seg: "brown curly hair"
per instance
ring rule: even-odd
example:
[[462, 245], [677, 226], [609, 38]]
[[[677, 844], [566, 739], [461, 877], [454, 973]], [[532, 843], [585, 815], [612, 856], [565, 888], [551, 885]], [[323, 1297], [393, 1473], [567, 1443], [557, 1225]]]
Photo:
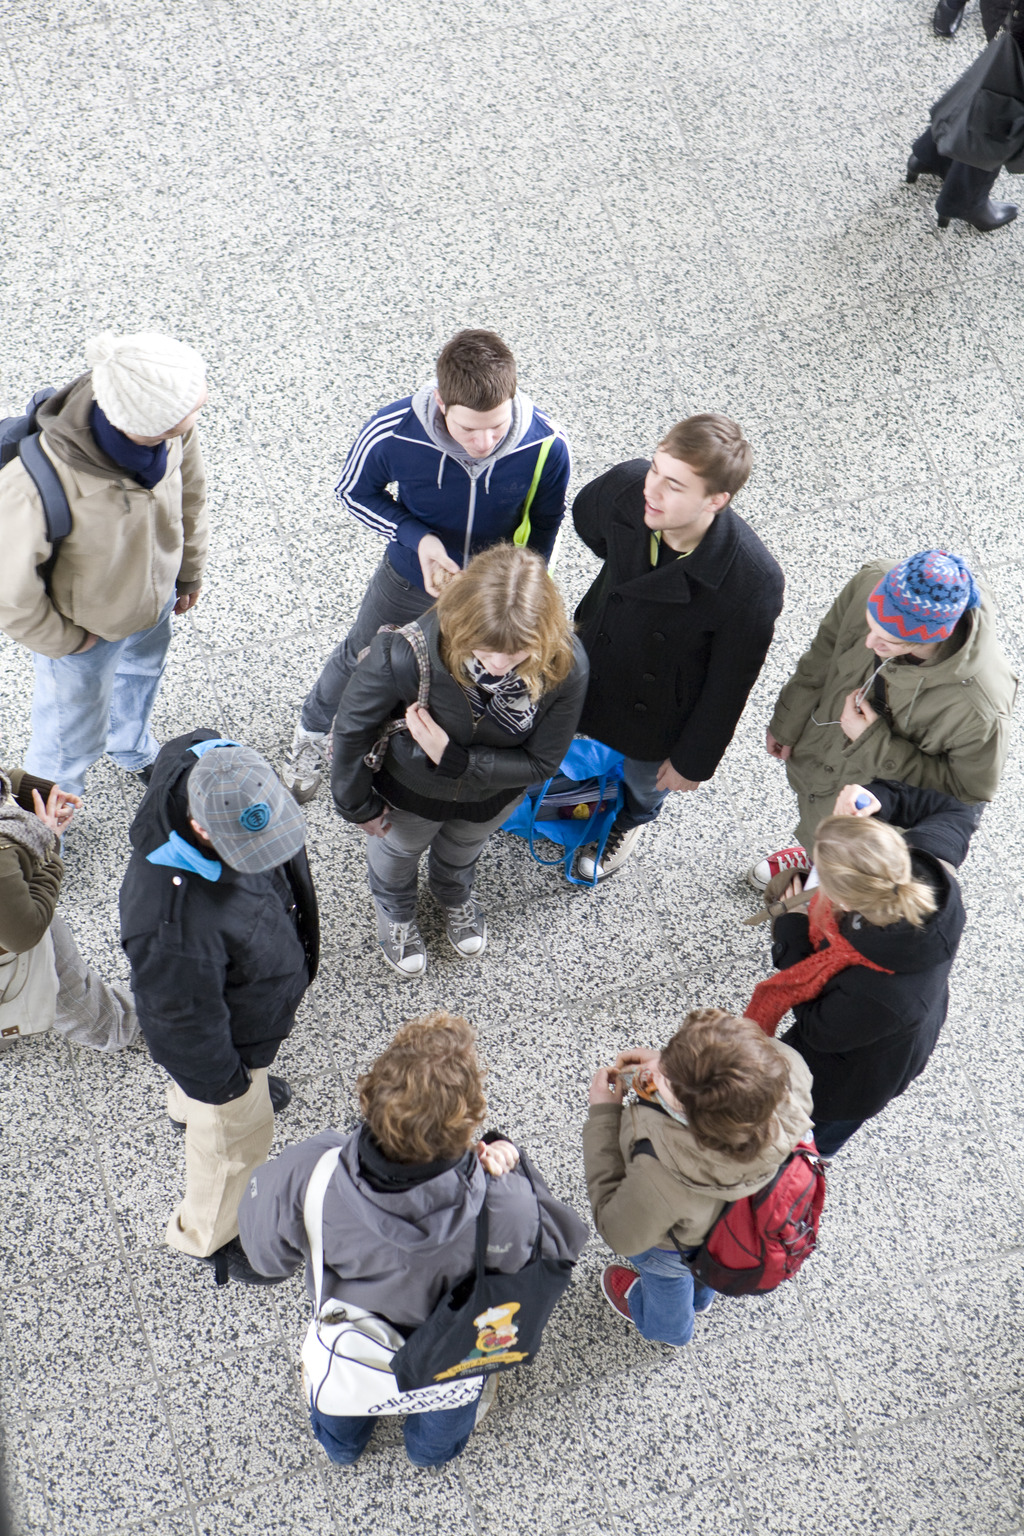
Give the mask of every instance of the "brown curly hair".
[[361, 1113], [373, 1137], [389, 1159], [400, 1164], [419, 1164], [460, 1157], [473, 1143], [486, 1113], [482, 1071], [475, 1050], [475, 1032], [464, 1017], [438, 1010], [403, 1025], [369, 1070], [357, 1079]]
[[790, 1088], [789, 1068], [770, 1040], [753, 1021], [712, 1007], [692, 1010], [660, 1054], [660, 1068], [685, 1114], [690, 1128], [701, 1147], [727, 1153], [742, 1163], [754, 1161], [771, 1139], [774, 1113]]

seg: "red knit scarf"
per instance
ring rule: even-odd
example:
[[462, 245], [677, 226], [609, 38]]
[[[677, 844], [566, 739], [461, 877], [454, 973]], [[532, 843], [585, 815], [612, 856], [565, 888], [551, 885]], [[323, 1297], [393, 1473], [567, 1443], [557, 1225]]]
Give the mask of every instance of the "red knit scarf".
[[[791, 1006], [816, 998], [833, 976], [852, 966], [860, 966], [886, 974], [894, 972], [865, 958], [839, 931], [831, 903], [824, 899], [821, 891], [816, 891], [808, 906], [809, 934], [815, 952], [796, 964], [759, 983], [745, 1012], [745, 1016], [756, 1022], [767, 1035], [772, 1036], [780, 1020]], [[821, 947], [826, 939], [828, 947]]]

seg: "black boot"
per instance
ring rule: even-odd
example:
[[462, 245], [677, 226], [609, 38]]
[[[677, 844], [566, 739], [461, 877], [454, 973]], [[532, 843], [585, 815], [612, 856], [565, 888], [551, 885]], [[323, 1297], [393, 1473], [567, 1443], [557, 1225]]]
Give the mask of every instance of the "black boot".
[[239, 1283], [256, 1286], [268, 1286], [282, 1283], [288, 1276], [266, 1277], [257, 1272], [250, 1264], [238, 1237], [232, 1239], [213, 1254], [197, 1261], [210, 1266], [214, 1269], [216, 1285], [221, 1286], [233, 1280]]
[[997, 202], [990, 199], [971, 211], [961, 214], [939, 214], [937, 208], [937, 222], [940, 229], [948, 228], [952, 218], [958, 218], [970, 224], [980, 232], [991, 232], [1013, 221], [1018, 215], [1018, 206], [1008, 202]]
[[932, 23], [935, 34], [940, 37], [953, 38], [960, 26], [964, 12], [966, 0], [939, 0], [934, 13]]
[[943, 181], [946, 171], [933, 166], [927, 166], [912, 152], [908, 159], [905, 178], [907, 183], [916, 183], [920, 175], [932, 175]]

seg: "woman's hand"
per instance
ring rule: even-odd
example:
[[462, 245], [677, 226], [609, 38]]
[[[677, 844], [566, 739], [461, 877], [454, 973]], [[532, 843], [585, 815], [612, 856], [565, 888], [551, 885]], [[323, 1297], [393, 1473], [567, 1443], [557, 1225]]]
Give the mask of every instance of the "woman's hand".
[[621, 1106], [622, 1098], [617, 1078], [617, 1066], [599, 1068], [591, 1082], [588, 1101], [590, 1105], [601, 1104], [613, 1104]]
[[35, 814], [45, 825], [59, 837], [72, 820], [75, 810], [81, 806], [82, 802], [78, 796], [64, 792], [55, 784], [51, 789], [45, 805], [37, 788], [32, 791]]
[[[832, 814], [865, 817], [875, 815], [881, 808], [881, 802], [860, 785], [852, 784], [844, 787], [837, 797]], [[856, 802], [860, 797], [868, 803], [859, 807]]]
[[434, 720], [426, 708], [414, 703], [407, 708], [405, 718], [411, 736], [435, 765], [439, 764], [449, 743], [449, 735]]
[[476, 1149], [479, 1160], [486, 1173], [494, 1177], [499, 1178], [512, 1171], [520, 1162], [520, 1155], [517, 1148], [508, 1140], [501, 1140], [490, 1143], [479, 1142]]
[[365, 823], [358, 824], [361, 830], [369, 836], [385, 837], [391, 825], [386, 807], [380, 815]]

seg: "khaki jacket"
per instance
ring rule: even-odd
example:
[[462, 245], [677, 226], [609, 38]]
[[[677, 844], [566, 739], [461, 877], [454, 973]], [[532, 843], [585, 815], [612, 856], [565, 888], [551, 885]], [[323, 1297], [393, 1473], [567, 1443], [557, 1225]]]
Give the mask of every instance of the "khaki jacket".
[[71, 531], [59, 546], [48, 587], [38, 570], [51, 556], [40, 497], [19, 458], [0, 471], [0, 524], [4, 541], [0, 575], [0, 630], [35, 653], [57, 658], [76, 651], [90, 632], [106, 640], [120, 640], [154, 625], [172, 593], [189, 593], [200, 587], [208, 546], [205, 473], [196, 430], [168, 442], [167, 473], [152, 490], [146, 490], [110, 460], [96, 445], [88, 426], [93, 397], [88, 373], [43, 404], [39, 411], [43, 447], [55, 467], [68, 498], [72, 519]]
[[[596, 1230], [617, 1254], [628, 1257], [655, 1247], [693, 1247], [701, 1243], [727, 1203], [746, 1197], [769, 1183], [798, 1142], [809, 1135], [811, 1127], [811, 1074], [798, 1053], [775, 1039], [771, 1043], [789, 1064], [791, 1088], [776, 1113], [773, 1138], [753, 1163], [741, 1163], [723, 1153], [701, 1148], [688, 1128], [658, 1110], [637, 1103], [592, 1105], [583, 1132], [584, 1166]], [[649, 1142], [656, 1155], [634, 1151], [638, 1143]]]
[[838, 722], [847, 694], [868, 682], [879, 660], [865, 645], [868, 594], [895, 562], [880, 560], [864, 566], [839, 595], [779, 696], [769, 728], [777, 741], [794, 749], [786, 765], [789, 782], [798, 795], [801, 817], [797, 838], [810, 849], [816, 826], [830, 811], [842, 786], [882, 777], [946, 793], [968, 804], [989, 801], [995, 795], [1007, 753], [1018, 680], [996, 636], [993, 604], [983, 588], [981, 605], [966, 614], [967, 638], [952, 654], [941, 646], [936, 661], [919, 667], [893, 658], [881, 670], [892, 715], [892, 727], [881, 716], [853, 742], [836, 722], [818, 726], [813, 720]]

